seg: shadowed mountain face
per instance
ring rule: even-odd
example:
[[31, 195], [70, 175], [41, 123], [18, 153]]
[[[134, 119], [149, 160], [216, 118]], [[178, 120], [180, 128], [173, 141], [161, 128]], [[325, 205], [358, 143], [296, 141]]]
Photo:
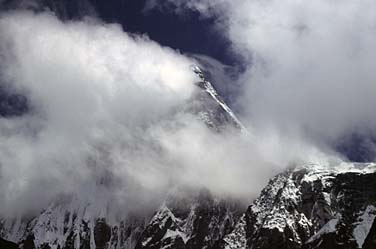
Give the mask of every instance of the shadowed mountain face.
[[12, 242], [8, 241], [5, 240], [0, 238], [0, 248], [9, 249], [17, 249], [19, 248], [18, 245]]

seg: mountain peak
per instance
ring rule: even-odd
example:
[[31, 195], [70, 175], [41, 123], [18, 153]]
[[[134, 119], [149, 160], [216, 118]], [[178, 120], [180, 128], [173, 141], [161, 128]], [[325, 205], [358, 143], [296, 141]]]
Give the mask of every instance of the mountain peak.
[[[230, 123], [235, 127], [239, 129], [245, 135], [249, 135], [249, 133], [245, 127], [237, 117], [230, 107], [229, 107], [223, 99], [218, 93], [210, 81], [207, 80], [203, 72], [200, 67], [193, 65], [192, 64], [191, 68], [194, 73], [198, 76], [200, 80], [196, 83], [197, 86], [204, 90], [211, 99], [214, 100], [217, 105], [216, 112], [218, 116], [221, 116], [221, 113], [226, 119], [221, 122]], [[213, 108], [208, 107], [207, 113]], [[204, 121], [208, 122], [204, 118]], [[211, 123], [209, 126], [213, 126]], [[216, 118], [218, 117], [214, 117], [214, 119]]]

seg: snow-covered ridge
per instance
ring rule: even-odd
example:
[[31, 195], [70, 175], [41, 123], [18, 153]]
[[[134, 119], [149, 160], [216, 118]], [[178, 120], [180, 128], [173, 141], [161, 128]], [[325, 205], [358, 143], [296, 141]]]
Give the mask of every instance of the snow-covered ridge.
[[303, 165], [287, 171], [272, 178], [257, 200], [249, 207], [246, 216], [248, 226], [247, 231], [248, 236], [247, 241], [248, 248], [279, 248], [280, 242], [288, 248], [299, 249], [365, 248], [376, 248], [376, 247], [364, 247], [365, 242], [371, 234], [371, 227], [375, 220], [375, 213], [374, 206], [376, 202], [376, 168], [374, 163], [365, 164], [347, 163], [343, 162], [330, 167], [318, 165]]
[[231, 118], [236, 127], [238, 127], [244, 135], [249, 135], [249, 132], [236, 116], [229, 106], [226, 104], [217, 92], [211, 83], [205, 79], [204, 73], [202, 71], [198, 66], [192, 66], [192, 70], [199, 76], [200, 80], [197, 84], [200, 88], [204, 89], [217, 103]]
[[134, 248], [136, 241], [138, 231], [143, 229], [150, 218], [141, 216], [134, 218], [129, 215], [115, 221], [112, 216], [108, 211], [108, 206], [112, 201], [98, 193], [90, 199], [84, 196], [73, 196], [69, 198], [59, 198], [38, 215], [29, 219], [19, 217], [8, 219], [0, 219], [0, 237], [17, 243], [22, 246], [28, 243], [28, 248], [44, 248], [57, 249], [62, 248], [77, 249], [84, 248], [88, 249], [105, 248], [109, 249], [124, 248]]
[[376, 171], [375, 164], [361, 164], [341, 163], [331, 168], [323, 167], [319, 165], [304, 165], [279, 174], [272, 178], [260, 195], [248, 208], [246, 212], [240, 211], [233, 202], [223, 201], [213, 197], [207, 192], [188, 195], [173, 191], [162, 206], [150, 217], [124, 218], [118, 221], [111, 221], [107, 209], [108, 200], [99, 198], [99, 202], [83, 197], [52, 204], [38, 216], [28, 220], [22, 219], [4, 220], [0, 221], [0, 237], [22, 244], [31, 237], [34, 248], [63, 248], [72, 249], [87, 248], [126, 249], [199, 248], [215, 249], [219, 248], [234, 249], [256, 248], [265, 249], [279, 249], [281, 245], [293, 249], [332, 249], [343, 244], [347, 248], [372, 248], [371, 227], [375, 226], [376, 206]]

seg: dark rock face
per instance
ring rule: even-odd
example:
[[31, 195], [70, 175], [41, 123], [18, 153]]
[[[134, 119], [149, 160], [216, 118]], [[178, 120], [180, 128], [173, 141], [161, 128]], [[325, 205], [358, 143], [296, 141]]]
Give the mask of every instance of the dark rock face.
[[110, 241], [111, 235], [111, 227], [107, 225], [105, 219], [98, 219], [96, 223], [94, 228], [94, 232], [95, 244], [97, 249], [104, 249], [107, 247], [107, 243]]
[[234, 229], [235, 225], [240, 219], [242, 211], [241, 205], [235, 202], [229, 201], [218, 200], [214, 198], [206, 191], [202, 191], [191, 200], [191, 204], [186, 206], [182, 206], [180, 200], [173, 199], [169, 201], [159, 210], [146, 228], [136, 248], [138, 249], [145, 248], [180, 248], [184, 249], [205, 248], [223, 248], [224, 244], [223, 238]]
[[19, 248], [17, 244], [14, 243], [0, 238], [0, 249], [17, 249]]

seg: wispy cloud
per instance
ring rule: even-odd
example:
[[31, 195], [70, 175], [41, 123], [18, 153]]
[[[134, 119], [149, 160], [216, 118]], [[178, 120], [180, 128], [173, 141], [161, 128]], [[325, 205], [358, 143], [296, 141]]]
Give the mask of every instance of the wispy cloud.
[[[376, 50], [373, 45], [376, 40], [376, 21], [375, 2], [370, 0], [352, 1], [332, 1], [322, 0], [310, 2], [302, 1], [261, 1], [257, 0], [247, 1], [220, 1], [192, 0], [190, 1], [168, 1], [169, 11], [183, 12], [187, 9], [200, 12], [204, 16], [217, 16], [220, 12], [219, 23], [224, 36], [228, 37], [235, 53], [247, 63], [246, 72], [240, 76], [239, 85], [243, 85], [243, 95], [239, 101], [247, 119], [256, 127], [273, 126], [282, 133], [288, 132], [305, 134], [307, 140], [335, 141], [347, 134], [360, 131], [375, 132], [376, 119], [372, 109], [375, 105], [376, 79], [373, 68]], [[161, 1], [150, 1], [149, 5], [158, 8], [167, 4]]]

